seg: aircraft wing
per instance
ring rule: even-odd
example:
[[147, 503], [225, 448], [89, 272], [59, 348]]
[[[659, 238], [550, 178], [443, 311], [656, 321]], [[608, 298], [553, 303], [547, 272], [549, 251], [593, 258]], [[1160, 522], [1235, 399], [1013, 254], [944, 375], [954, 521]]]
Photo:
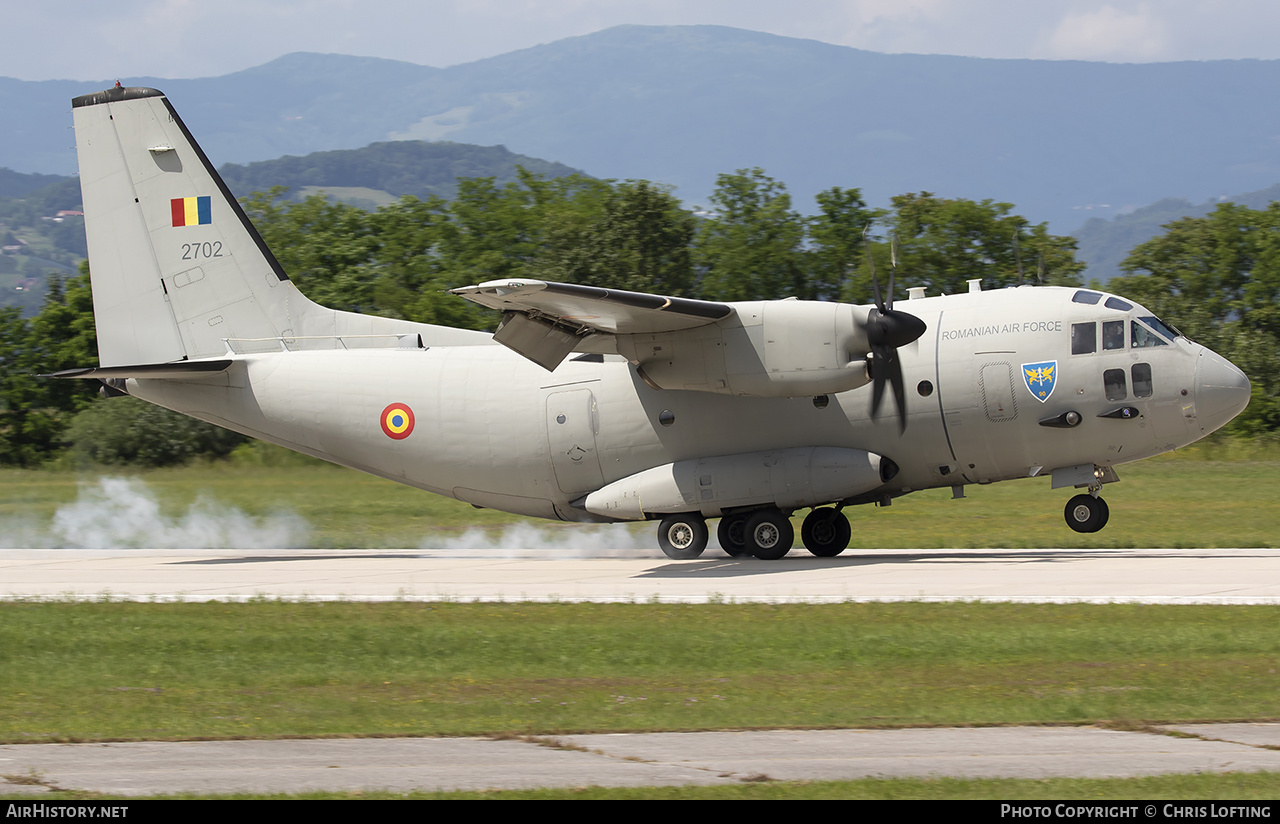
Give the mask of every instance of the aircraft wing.
[[586, 337], [593, 334], [616, 335], [669, 333], [704, 326], [733, 315], [735, 309], [730, 304], [570, 284], [521, 279], [489, 282], [450, 290], [454, 294], [478, 304], [504, 313], [504, 320], [494, 336], [496, 340], [551, 371]]
[[478, 304], [504, 312], [516, 312], [547, 318], [558, 324], [579, 329], [580, 333], [633, 334], [678, 331], [708, 324], [731, 315], [734, 308], [724, 303], [570, 284], [521, 279], [490, 282], [454, 289], [450, 292]]

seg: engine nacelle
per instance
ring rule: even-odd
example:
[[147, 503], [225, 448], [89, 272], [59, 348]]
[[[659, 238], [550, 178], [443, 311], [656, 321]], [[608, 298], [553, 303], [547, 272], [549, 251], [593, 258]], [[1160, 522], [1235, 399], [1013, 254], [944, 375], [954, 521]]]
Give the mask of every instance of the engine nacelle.
[[717, 323], [688, 330], [655, 334], [617, 336], [617, 351], [636, 364], [641, 377], [654, 388], [705, 391], [744, 396], [791, 397], [837, 393], [860, 387], [870, 381], [865, 359], [869, 348], [862, 320], [867, 308], [837, 303], [788, 300], [735, 303], [733, 317]]
[[698, 511], [708, 518], [736, 508], [773, 505], [785, 510], [843, 500], [869, 492], [882, 484], [882, 456], [862, 450], [833, 447], [804, 447], [686, 460], [655, 467], [609, 484], [575, 503], [593, 514], [621, 520], [642, 520], [651, 515]]

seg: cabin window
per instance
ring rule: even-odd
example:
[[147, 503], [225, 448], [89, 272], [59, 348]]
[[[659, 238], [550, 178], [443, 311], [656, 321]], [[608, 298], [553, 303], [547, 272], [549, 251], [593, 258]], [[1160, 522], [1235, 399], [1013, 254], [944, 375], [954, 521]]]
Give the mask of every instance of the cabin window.
[[1072, 354], [1089, 354], [1097, 351], [1096, 330], [1096, 322], [1076, 323], [1072, 325], [1071, 337], [1072, 343]]
[[1085, 291], [1081, 290], [1076, 292], [1072, 298], [1072, 302], [1090, 305], [1096, 305], [1102, 297], [1100, 293], [1089, 291]]
[[1162, 337], [1136, 321], [1131, 321], [1132, 331], [1133, 348], [1140, 348], [1167, 345], [1167, 342]]
[[1123, 350], [1125, 347], [1125, 340], [1124, 331], [1125, 321], [1119, 320], [1117, 321], [1107, 321], [1102, 324], [1103, 330], [1103, 346], [1104, 350]]
[[1150, 364], [1144, 363], [1135, 363], [1131, 369], [1133, 391], [1135, 398], [1150, 398], [1153, 394], [1152, 372]]
[[1126, 399], [1127, 395], [1126, 382], [1126, 372], [1122, 369], [1109, 369], [1104, 371], [1104, 386], [1106, 398], [1113, 401], [1122, 400]]

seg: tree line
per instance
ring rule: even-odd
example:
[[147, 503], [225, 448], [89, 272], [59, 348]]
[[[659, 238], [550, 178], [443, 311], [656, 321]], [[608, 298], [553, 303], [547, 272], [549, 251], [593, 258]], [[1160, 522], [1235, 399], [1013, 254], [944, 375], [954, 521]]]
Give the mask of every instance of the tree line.
[[[872, 262], [882, 279], [896, 260], [898, 289], [923, 285], [929, 294], [963, 292], [972, 278], [991, 289], [1027, 282], [1078, 286], [1084, 265], [1074, 259], [1075, 239], [1048, 233], [1046, 224], [1031, 224], [1006, 203], [941, 198], [927, 191], [896, 196], [888, 209], [870, 208], [857, 188], [832, 188], [818, 194], [810, 215], [797, 210], [785, 185], [756, 168], [720, 175], [706, 209], [689, 210], [665, 187], [646, 181], [607, 181], [576, 175], [548, 178], [521, 169], [517, 180], [499, 185], [494, 178], [461, 178], [455, 199], [408, 197], [372, 212], [318, 196], [291, 202], [279, 188], [242, 198], [244, 209], [301, 291], [321, 304], [340, 309], [476, 329], [493, 329], [497, 315], [446, 293], [449, 288], [502, 278], [532, 278], [714, 300], [795, 298], [870, 303]], [[77, 277], [52, 284], [42, 312], [27, 321], [15, 310], [0, 311], [0, 463], [29, 467], [53, 460], [157, 465], [226, 454], [243, 439], [125, 398], [99, 402], [91, 382], [47, 380], [35, 375], [97, 362], [87, 267]], [[1136, 299], [1245, 368], [1254, 384], [1254, 403], [1228, 430], [1251, 436], [1280, 432], [1279, 376], [1280, 204], [1261, 211], [1225, 204], [1208, 217], [1179, 220], [1163, 235], [1136, 247], [1124, 263], [1125, 276], [1106, 288]]]

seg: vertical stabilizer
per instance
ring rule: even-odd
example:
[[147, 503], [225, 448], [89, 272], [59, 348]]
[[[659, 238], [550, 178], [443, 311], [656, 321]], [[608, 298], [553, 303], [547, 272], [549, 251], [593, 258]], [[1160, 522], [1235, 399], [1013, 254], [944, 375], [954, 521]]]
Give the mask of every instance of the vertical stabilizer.
[[227, 339], [258, 339], [334, 332], [334, 313], [307, 300], [297, 291], [163, 94], [152, 88], [119, 88], [74, 98], [73, 107], [101, 366], [160, 363], [225, 355]]

